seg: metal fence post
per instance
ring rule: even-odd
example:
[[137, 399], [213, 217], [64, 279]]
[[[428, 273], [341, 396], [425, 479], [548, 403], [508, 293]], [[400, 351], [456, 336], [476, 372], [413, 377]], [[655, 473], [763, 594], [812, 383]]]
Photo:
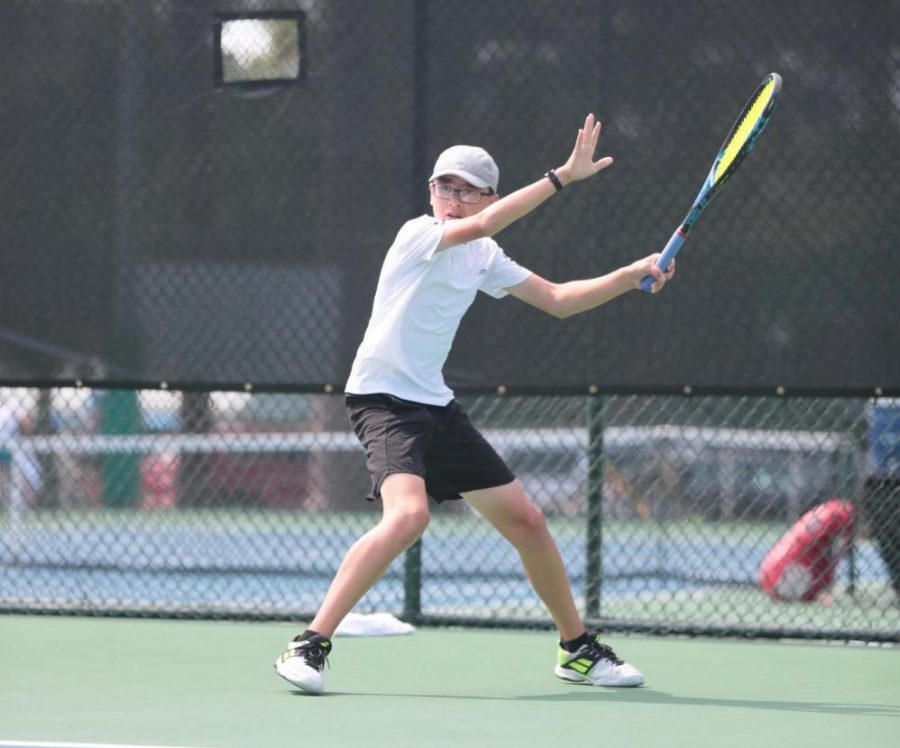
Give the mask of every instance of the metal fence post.
[[847, 593], [852, 598], [856, 596], [858, 579], [857, 558], [856, 548], [857, 536], [861, 526], [860, 509], [861, 504], [860, 499], [863, 490], [862, 481], [863, 468], [857, 443], [852, 437], [848, 437], [845, 442], [838, 446], [839, 473], [841, 490], [840, 494], [843, 499], [852, 501], [854, 505], [853, 522], [853, 530], [847, 553], [848, 574]]
[[588, 399], [588, 425], [587, 522], [585, 584], [585, 618], [598, 618], [600, 614], [602, 571], [602, 506], [603, 484], [603, 415], [604, 397], [591, 395]]
[[421, 602], [422, 540], [418, 539], [404, 554], [404, 602], [403, 619], [409, 621], [415, 621], [421, 618]]
[[[428, 64], [429, 60], [428, 39], [429, 0], [417, 0], [414, 4], [414, 28], [413, 69], [414, 73], [413, 94], [413, 127], [412, 160], [413, 165], [411, 203], [412, 210], [411, 215], [427, 211], [428, 205], [424, 203], [426, 192], [421, 181], [428, 178]], [[421, 617], [422, 540], [420, 539], [407, 550], [404, 557], [404, 603], [403, 618], [408, 621], [415, 621]]]

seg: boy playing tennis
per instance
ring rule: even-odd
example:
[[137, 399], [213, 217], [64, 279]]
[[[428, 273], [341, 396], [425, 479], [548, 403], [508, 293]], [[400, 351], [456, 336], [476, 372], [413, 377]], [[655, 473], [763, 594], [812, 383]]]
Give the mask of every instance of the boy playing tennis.
[[601, 277], [555, 284], [511, 261], [490, 237], [524, 216], [569, 184], [592, 176], [613, 163], [610, 157], [593, 160], [601, 125], [589, 114], [566, 163], [533, 183], [501, 199], [497, 193], [499, 168], [483, 149], [456, 145], [440, 155], [429, 183], [432, 216], [422, 216], [406, 223], [389, 249], [378, 282], [371, 318], [345, 388], [350, 423], [365, 449], [371, 481], [370, 500], [382, 499], [383, 519], [349, 549], [310, 628], [292, 640], [275, 664], [276, 673], [304, 691], [317, 694], [324, 690], [322, 672], [336, 627], [397, 557], [422, 535], [429, 521], [429, 496], [438, 502], [462, 498], [490, 522], [518, 551], [528, 578], [556, 624], [560, 638], [555, 675], [569, 682], [608, 686], [638, 686], [644, 676], [586, 630], [574, 603], [561, 557], [540, 510], [530, 500], [507, 466], [469, 421], [440, 373], [461, 319], [479, 289], [499, 299], [508, 294], [559, 318], [589, 310], [635, 288], [648, 273], [655, 279], [652, 290], [657, 293], [674, 272], [674, 263], [665, 274], [654, 265], [655, 254]]

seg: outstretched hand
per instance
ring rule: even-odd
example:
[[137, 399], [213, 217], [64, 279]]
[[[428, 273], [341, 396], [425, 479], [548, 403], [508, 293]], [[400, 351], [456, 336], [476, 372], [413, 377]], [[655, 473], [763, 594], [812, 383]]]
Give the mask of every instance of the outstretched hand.
[[579, 129], [573, 150], [568, 160], [563, 166], [556, 170], [558, 176], [565, 182], [576, 181], [590, 177], [613, 163], [613, 157], [605, 156], [595, 161], [594, 155], [601, 130], [601, 124], [592, 113], [587, 115], [583, 128]]

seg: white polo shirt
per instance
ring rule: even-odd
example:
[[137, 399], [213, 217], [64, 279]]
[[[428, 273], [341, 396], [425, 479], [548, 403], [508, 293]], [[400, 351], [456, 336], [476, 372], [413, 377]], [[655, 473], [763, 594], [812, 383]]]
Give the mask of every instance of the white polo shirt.
[[444, 382], [442, 370], [460, 322], [479, 290], [497, 298], [507, 296], [505, 289], [523, 282], [532, 272], [510, 259], [493, 239], [483, 238], [436, 252], [446, 225], [431, 216], [423, 215], [404, 224], [387, 254], [380, 275], [368, 327], [357, 353], [345, 389], [350, 394], [386, 393], [404, 399], [427, 404], [445, 405], [453, 399], [453, 393]]

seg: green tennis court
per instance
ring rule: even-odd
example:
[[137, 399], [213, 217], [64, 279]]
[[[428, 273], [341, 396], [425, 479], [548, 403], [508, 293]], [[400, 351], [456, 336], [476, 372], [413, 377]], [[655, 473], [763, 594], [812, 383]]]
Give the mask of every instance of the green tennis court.
[[900, 653], [897, 648], [671, 638], [613, 637], [609, 641], [647, 674], [648, 685], [638, 689], [600, 689], [568, 685], [552, 677], [553, 637], [545, 632], [421, 629], [412, 636], [338, 639], [326, 677], [328, 693], [323, 697], [302, 696], [272, 673], [271, 662], [297, 627], [285, 624], [91, 618], [0, 616], [0, 746], [33, 746], [43, 744], [271, 748], [302, 746], [544, 746], [568, 742], [614, 746], [762, 746], [780, 741], [819, 746], [896, 746], [900, 714]]

